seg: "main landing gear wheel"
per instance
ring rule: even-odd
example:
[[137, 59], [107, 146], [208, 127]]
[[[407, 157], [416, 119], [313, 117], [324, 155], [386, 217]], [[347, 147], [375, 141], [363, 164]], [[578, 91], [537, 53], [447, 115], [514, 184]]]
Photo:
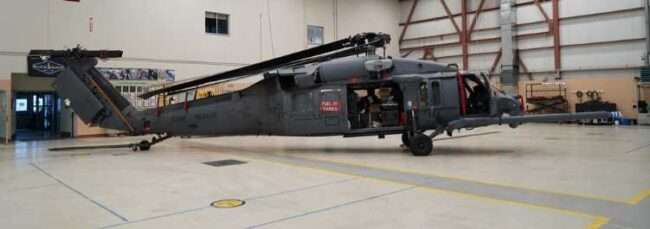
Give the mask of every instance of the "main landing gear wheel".
[[408, 145], [411, 151], [414, 156], [427, 156], [431, 154], [433, 147], [433, 143], [432, 139], [428, 136], [423, 134], [418, 133], [413, 136], [412, 135], [409, 139], [409, 145]]

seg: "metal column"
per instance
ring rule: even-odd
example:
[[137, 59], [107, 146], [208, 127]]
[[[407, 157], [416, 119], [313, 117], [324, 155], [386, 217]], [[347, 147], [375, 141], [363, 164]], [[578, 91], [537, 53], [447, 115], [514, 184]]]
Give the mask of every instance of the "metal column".
[[516, 22], [515, 0], [500, 0], [500, 21], [501, 43], [501, 77], [500, 77], [502, 88], [502, 90], [510, 94], [518, 94], [518, 90], [519, 72], [515, 54], [516, 54], [517, 46], [516, 40], [514, 36], [514, 30]]
[[468, 17], [468, 4], [467, 0], [461, 0], [461, 33], [460, 37], [459, 37], [462, 48], [462, 60], [463, 70], [467, 71], [469, 68], [469, 44]]
[[562, 46], [560, 36], [561, 31], [560, 29], [559, 0], [552, 0], [553, 18], [552, 22], [553, 28], [553, 32], [554, 54], [554, 62], [556, 78], [557, 80], [562, 79], [562, 73], [561, 48]]
[[646, 40], [646, 44], [644, 60], [646, 66], [650, 66], [650, 4], [649, 0], [643, 0], [643, 4], [645, 7], [645, 24]]

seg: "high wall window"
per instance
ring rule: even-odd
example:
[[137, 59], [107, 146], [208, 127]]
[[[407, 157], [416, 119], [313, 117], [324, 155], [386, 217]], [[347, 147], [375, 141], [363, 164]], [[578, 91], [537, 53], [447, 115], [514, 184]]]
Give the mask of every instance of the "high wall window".
[[206, 33], [215, 34], [222, 34], [226, 35], [229, 34], [229, 15], [225, 14], [218, 13], [212, 12], [206, 12], [205, 15], [205, 29]]
[[308, 25], [308, 29], [307, 33], [308, 39], [308, 44], [310, 47], [324, 44], [324, 38], [323, 27], [321, 26]]

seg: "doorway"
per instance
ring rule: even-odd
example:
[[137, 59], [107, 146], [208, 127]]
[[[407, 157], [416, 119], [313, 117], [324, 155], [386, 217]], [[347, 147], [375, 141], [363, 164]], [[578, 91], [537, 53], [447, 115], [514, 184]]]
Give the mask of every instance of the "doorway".
[[361, 84], [348, 85], [347, 91], [348, 95], [347, 101], [348, 105], [348, 119], [351, 129], [364, 129], [402, 126], [404, 123], [404, 118], [402, 113], [403, 107], [403, 95], [398, 85], [390, 82], [379, 82], [381, 83]]
[[59, 130], [58, 119], [59, 113], [60, 111], [58, 97], [55, 93], [49, 92], [17, 92], [14, 97], [16, 126], [15, 139], [23, 141], [38, 140], [57, 138]]

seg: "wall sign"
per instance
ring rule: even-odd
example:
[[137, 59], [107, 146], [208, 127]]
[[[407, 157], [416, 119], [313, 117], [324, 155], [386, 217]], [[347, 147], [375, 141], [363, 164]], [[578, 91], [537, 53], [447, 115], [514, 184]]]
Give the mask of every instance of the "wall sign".
[[28, 71], [29, 75], [34, 76], [54, 77], [65, 69], [64, 61], [63, 58], [45, 58], [41, 56], [28, 55], [27, 57]]

